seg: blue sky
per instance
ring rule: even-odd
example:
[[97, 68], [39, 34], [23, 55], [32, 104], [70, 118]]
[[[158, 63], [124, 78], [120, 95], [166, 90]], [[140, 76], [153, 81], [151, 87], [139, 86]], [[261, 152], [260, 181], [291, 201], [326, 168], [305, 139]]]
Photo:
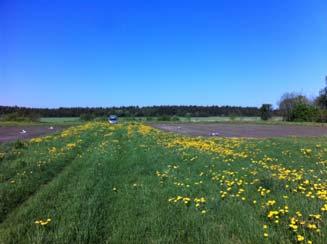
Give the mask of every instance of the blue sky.
[[179, 0], [133, 1], [70, 1], [64, 0], [44, 1], [36, 0], [32, 1], [0, 0], [0, 105], [14, 105], [38, 107], [81, 106], [164, 105], [226, 105], [259, 106], [263, 103], [271, 103], [275, 106], [281, 95], [288, 91], [297, 91], [309, 96], [316, 95], [324, 85], [324, 78], [327, 72], [327, 0], [310, 0], [249, 0], [183, 1]]

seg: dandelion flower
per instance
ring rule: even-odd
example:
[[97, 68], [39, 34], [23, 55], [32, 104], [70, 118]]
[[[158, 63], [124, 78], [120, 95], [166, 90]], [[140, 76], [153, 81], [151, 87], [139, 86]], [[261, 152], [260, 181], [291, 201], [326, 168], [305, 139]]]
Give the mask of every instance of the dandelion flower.
[[305, 238], [301, 235], [297, 235], [297, 241], [302, 242], [304, 239]]

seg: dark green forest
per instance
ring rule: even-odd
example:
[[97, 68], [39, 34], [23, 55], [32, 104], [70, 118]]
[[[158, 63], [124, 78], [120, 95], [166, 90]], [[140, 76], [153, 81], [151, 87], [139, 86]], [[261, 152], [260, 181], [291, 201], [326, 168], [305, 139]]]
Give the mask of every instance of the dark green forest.
[[[33, 108], [13, 106], [0, 106], [0, 115], [13, 114], [21, 116], [29, 116], [33, 115], [43, 117], [78, 117], [84, 114], [91, 114], [98, 117], [101, 116], [106, 116], [111, 114], [115, 114], [121, 117], [141, 117], [164, 116], [185, 116], [196, 117], [219, 116], [260, 116], [260, 109], [256, 107], [225, 106], [148, 106], [144, 107], [134, 106], [110, 107], [72, 107], [62, 108], [64, 107], [56, 108]], [[274, 113], [278, 113], [278, 111], [274, 111]]]

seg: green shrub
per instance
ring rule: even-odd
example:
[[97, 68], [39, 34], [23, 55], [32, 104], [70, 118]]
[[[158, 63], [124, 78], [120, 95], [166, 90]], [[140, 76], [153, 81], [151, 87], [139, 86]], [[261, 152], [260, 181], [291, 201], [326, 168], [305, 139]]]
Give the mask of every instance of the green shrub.
[[91, 113], [85, 113], [87, 114], [82, 114], [80, 115], [80, 119], [83, 121], [91, 121], [95, 119], [95, 115]]
[[261, 119], [265, 121], [271, 118], [272, 116], [272, 105], [270, 104], [263, 104], [260, 109], [260, 115]]
[[180, 118], [177, 116], [176, 115], [172, 116], [167, 115], [164, 115], [160, 116], [156, 119], [159, 121], [180, 121]]
[[178, 116], [174, 115], [175, 116], [172, 116], [170, 120], [173, 121], [180, 121], [180, 118]]
[[235, 114], [231, 114], [229, 117], [230, 122], [231, 121], [235, 121], [237, 117]]
[[318, 122], [326, 123], [327, 121], [327, 110], [325, 109], [319, 109], [319, 113]]
[[303, 104], [297, 104], [294, 108], [291, 113], [290, 119], [291, 121], [302, 122], [315, 122], [319, 120], [319, 109], [311, 105], [302, 103]]
[[163, 116], [159, 116], [157, 120], [160, 121], [171, 121], [171, 117], [167, 115], [161, 115]]

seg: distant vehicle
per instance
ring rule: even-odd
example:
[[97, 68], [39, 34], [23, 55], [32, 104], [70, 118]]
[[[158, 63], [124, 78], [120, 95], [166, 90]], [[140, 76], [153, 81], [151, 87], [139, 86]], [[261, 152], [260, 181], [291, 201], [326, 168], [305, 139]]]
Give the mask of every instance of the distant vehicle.
[[108, 122], [111, 124], [116, 124], [118, 121], [118, 117], [115, 115], [110, 115], [108, 118]]

